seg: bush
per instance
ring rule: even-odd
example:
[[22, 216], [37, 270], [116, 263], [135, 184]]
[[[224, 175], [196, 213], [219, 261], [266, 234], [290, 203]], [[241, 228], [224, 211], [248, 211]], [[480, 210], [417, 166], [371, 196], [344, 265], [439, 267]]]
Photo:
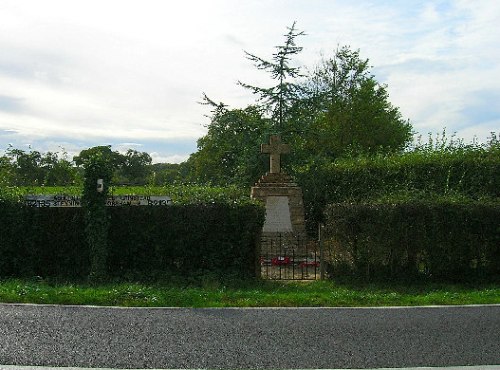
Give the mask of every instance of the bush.
[[[256, 248], [264, 217], [264, 210], [257, 205], [199, 204], [197, 205], [174, 205], [160, 208], [138, 207], [113, 208], [109, 210], [112, 221], [110, 231], [110, 259], [112, 263], [110, 269], [116, 275], [135, 273], [142, 275], [168, 274], [190, 276], [213, 274], [221, 276], [233, 275], [242, 278], [255, 277]], [[126, 223], [126, 228], [118, 226]]]
[[[256, 247], [264, 219], [264, 210], [262, 206], [247, 201], [241, 202], [186, 204], [176, 204], [164, 207], [107, 207], [106, 211], [109, 222], [107, 271], [113, 277], [152, 278], [171, 275], [196, 276], [207, 274], [215, 276], [234, 276], [244, 278], [256, 276]], [[14, 197], [0, 197], [0, 277], [28, 277], [37, 276], [75, 279], [86, 278], [90, 272], [90, 252], [85, 235], [84, 208], [30, 208], [25, 206]]]
[[326, 211], [325, 242], [329, 249], [329, 257], [333, 275], [340, 273], [349, 273], [367, 278], [380, 277], [408, 277], [422, 275], [442, 280], [460, 280], [472, 278], [499, 277], [500, 271], [500, 204], [479, 202], [459, 203], [433, 199], [435, 200], [414, 200], [396, 203], [376, 202], [358, 204], [348, 203], [334, 204], [329, 206]]
[[334, 162], [300, 168], [295, 175], [303, 190], [307, 217], [310, 223], [310, 229], [315, 231], [317, 222], [321, 222], [325, 207], [329, 204], [345, 202], [365, 202], [382, 197], [397, 194], [403, 198], [427, 197], [438, 196], [455, 197], [467, 200], [494, 200], [500, 198], [500, 152], [496, 144], [489, 147], [464, 147], [441, 150], [418, 150], [400, 155], [365, 157], [338, 160]]

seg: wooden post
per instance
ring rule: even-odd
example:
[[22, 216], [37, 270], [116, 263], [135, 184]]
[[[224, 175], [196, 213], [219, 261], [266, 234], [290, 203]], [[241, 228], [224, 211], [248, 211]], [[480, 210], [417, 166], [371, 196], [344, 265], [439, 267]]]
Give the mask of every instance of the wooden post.
[[322, 228], [323, 226], [320, 222], [318, 225], [318, 240], [320, 252], [320, 280], [324, 280], [325, 274], [324, 254], [323, 248], [322, 237]]

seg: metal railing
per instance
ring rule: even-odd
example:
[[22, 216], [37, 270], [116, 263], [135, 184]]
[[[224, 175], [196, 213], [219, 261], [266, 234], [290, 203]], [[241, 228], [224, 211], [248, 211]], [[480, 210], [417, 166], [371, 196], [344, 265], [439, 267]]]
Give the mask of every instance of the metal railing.
[[260, 256], [261, 278], [275, 280], [315, 280], [320, 278], [320, 263], [318, 245], [317, 241], [309, 241], [303, 238], [280, 234], [269, 237], [263, 237], [262, 242], [262, 252]]

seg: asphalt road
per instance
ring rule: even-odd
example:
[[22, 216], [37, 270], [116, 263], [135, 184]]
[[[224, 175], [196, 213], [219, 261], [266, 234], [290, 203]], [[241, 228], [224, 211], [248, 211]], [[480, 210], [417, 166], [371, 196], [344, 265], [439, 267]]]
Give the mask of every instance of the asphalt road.
[[480, 365], [500, 365], [500, 306], [464, 307], [364, 309], [323, 308], [317, 309], [133, 309], [60, 306], [0, 305], [0, 365], [25, 365], [134, 368], [363, 368]]

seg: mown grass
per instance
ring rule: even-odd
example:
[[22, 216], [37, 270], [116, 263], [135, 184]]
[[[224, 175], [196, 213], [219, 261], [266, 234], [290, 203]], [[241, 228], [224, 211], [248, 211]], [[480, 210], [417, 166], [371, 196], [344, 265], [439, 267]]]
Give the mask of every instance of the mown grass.
[[203, 283], [197, 286], [183, 284], [159, 283], [146, 284], [136, 283], [111, 283], [95, 286], [89, 284], [55, 283], [45, 281], [5, 280], [0, 282], [0, 302], [19, 303], [145, 307], [347, 307], [392, 306], [442, 305], [477, 304], [500, 304], [500, 284], [483, 284], [479, 286], [450, 284], [424, 283], [406, 285], [402, 284], [374, 283], [375, 284], [322, 282], [280, 282], [260, 281], [226, 285], [215, 281]]

